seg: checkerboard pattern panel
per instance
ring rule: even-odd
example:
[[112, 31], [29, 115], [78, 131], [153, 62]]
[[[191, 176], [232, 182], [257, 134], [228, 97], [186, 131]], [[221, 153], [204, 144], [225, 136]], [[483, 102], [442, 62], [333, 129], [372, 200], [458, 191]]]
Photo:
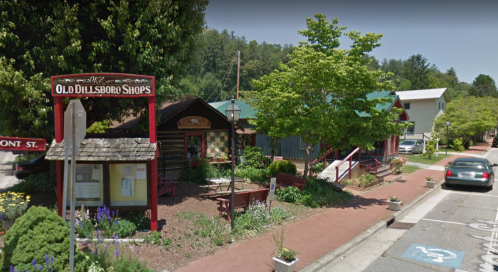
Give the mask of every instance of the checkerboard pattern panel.
[[228, 147], [229, 143], [229, 139], [228, 132], [224, 131], [226, 132], [206, 132], [207, 152], [206, 157], [212, 157], [227, 156], [229, 148]]

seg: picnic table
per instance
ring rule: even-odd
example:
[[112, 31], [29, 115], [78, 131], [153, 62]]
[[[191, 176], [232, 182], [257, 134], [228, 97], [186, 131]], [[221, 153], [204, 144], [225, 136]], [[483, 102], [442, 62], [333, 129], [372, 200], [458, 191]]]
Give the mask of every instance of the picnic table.
[[[211, 194], [225, 194], [230, 193], [231, 185], [231, 178], [206, 178], [206, 181], [210, 182], [209, 183], [208, 185], [202, 185], [198, 186], [205, 189], [205, 195]], [[246, 180], [243, 178], [235, 177], [233, 182], [243, 182]], [[235, 187], [234, 190], [239, 190], [239, 189]]]

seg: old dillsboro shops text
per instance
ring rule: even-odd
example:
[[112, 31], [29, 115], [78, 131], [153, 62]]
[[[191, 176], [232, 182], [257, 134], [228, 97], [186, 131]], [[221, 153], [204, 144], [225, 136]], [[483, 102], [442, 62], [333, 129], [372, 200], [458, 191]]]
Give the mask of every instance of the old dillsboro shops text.
[[151, 86], [131, 86], [127, 85], [115, 86], [83, 86], [76, 84], [73, 86], [63, 86], [58, 84], [55, 89], [56, 94], [105, 94], [126, 95], [151, 94]]

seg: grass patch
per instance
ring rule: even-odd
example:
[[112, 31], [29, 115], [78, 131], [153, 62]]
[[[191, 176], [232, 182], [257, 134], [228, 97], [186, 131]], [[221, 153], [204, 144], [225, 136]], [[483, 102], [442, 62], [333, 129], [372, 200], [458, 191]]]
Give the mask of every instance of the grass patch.
[[404, 165], [402, 168], [402, 172], [405, 173], [412, 173], [420, 169], [418, 166], [412, 165]]
[[408, 162], [422, 163], [425, 164], [432, 165], [442, 160], [443, 159], [451, 156], [451, 154], [446, 155], [440, 153], [436, 158], [435, 154], [431, 159], [429, 159], [425, 157], [421, 154], [413, 154], [415, 155], [406, 156]]

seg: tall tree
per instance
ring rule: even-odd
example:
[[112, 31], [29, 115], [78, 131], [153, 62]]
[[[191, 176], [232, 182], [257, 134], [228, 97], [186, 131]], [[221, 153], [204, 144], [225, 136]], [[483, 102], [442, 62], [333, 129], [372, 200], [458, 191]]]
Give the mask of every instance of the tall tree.
[[430, 81], [429, 76], [430, 72], [429, 69], [430, 63], [428, 63], [426, 58], [419, 54], [415, 55], [411, 55], [404, 63], [404, 68], [403, 75], [405, 79], [411, 81], [411, 89], [417, 90], [420, 89], [425, 89], [430, 88]]
[[488, 75], [479, 74], [474, 80], [471, 85], [471, 88], [469, 92], [469, 95], [471, 95], [479, 97], [485, 97], [489, 96], [496, 97], [498, 96], [498, 92], [495, 81]]
[[[302, 42], [289, 56], [290, 60], [287, 65], [281, 64], [279, 69], [255, 82], [255, 85], [259, 87], [247, 102], [259, 112], [257, 124], [268, 124], [267, 120], [258, 120], [262, 118], [272, 118], [273, 126], [260, 126], [269, 134], [278, 135], [279, 137], [300, 136], [310, 147], [322, 141], [338, 149], [348, 148], [352, 146], [359, 146], [372, 149], [374, 140], [383, 140], [393, 134], [401, 134], [401, 125], [392, 122], [400, 112], [396, 109], [392, 112], [375, 110], [375, 106], [386, 101], [382, 99], [371, 100], [367, 99], [367, 94], [392, 88], [391, 81], [381, 82], [379, 79], [386, 75], [381, 71], [368, 69], [367, 64], [372, 59], [364, 58], [367, 52], [380, 45], [378, 42], [382, 35], [370, 33], [363, 36], [357, 31], [342, 34], [345, 27], [338, 27], [336, 18], [329, 24], [324, 15], [316, 14], [316, 21], [307, 17], [308, 30], [298, 31], [308, 38], [308, 42]], [[337, 49], [339, 38], [344, 35], [352, 40], [352, 48], [347, 50]], [[271, 116], [264, 114], [262, 104], [267, 105], [273, 102], [276, 106]], [[308, 147], [305, 162], [305, 176], [308, 171], [309, 151]]]
[[[53, 137], [53, 125], [52, 98], [50, 94], [50, 76], [77, 73], [104, 72], [127, 73], [151, 75], [156, 77], [156, 90], [158, 103], [169, 97], [174, 97], [179, 82], [183, 75], [196, 47], [198, 33], [202, 31], [204, 23], [204, 12], [209, 0], [182, 1], [178, 0], [128, 0], [114, 1], [110, 0], [68, 1], [49, 0], [45, 1], [29, 0], [25, 1], [0, 1], [0, 34], [0, 98], [4, 107], [0, 108], [0, 131], [3, 135], [44, 137], [49, 139]], [[82, 101], [87, 113], [88, 124], [101, 120], [120, 120], [131, 108], [138, 116], [147, 112], [146, 99], [88, 98]]]
[[450, 103], [448, 105], [446, 112], [435, 120], [435, 131], [440, 131], [440, 137], [446, 137], [446, 121], [450, 121], [450, 126], [448, 127], [450, 139], [462, 138], [466, 142], [483, 131], [495, 128], [498, 121], [498, 116], [496, 108], [497, 99], [486, 97], [487, 98], [469, 96], [471, 97], [463, 97], [455, 99]]

